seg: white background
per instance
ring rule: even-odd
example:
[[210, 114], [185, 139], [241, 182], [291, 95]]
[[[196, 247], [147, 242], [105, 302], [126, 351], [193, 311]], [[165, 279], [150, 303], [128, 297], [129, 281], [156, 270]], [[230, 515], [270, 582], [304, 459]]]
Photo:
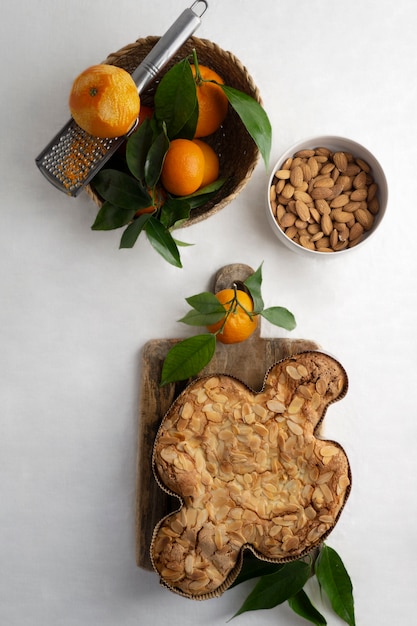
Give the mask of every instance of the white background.
[[[161, 588], [156, 575], [135, 567], [134, 512], [137, 422], [141, 349], [149, 339], [188, 336], [192, 330], [175, 321], [188, 310], [184, 298], [208, 288], [217, 269], [235, 261], [257, 267], [264, 260], [263, 295], [267, 305], [284, 305], [294, 312], [299, 325], [289, 336], [314, 340], [340, 360], [349, 374], [350, 390], [346, 398], [327, 412], [326, 434], [344, 444], [355, 476], [353, 490], [346, 509], [328, 542], [342, 557], [353, 580], [357, 621], [362, 626], [411, 625], [417, 608], [416, 398], [416, 218], [417, 82], [416, 17], [414, 0], [301, 0], [297, 2], [209, 0], [209, 8], [196, 35], [211, 40], [235, 54], [247, 68], [259, 88], [274, 130], [271, 167], [282, 152], [296, 141], [313, 135], [334, 134], [352, 138], [373, 151], [386, 171], [390, 194], [386, 219], [374, 239], [351, 255], [323, 260], [301, 258], [283, 247], [269, 230], [264, 208], [268, 174], [260, 160], [251, 180], [239, 197], [215, 216], [179, 233], [181, 238], [196, 245], [182, 249], [183, 270], [168, 265], [143, 239], [131, 250], [118, 250], [120, 233], [91, 231], [97, 208], [85, 194], [74, 200], [53, 189], [36, 169], [33, 159], [68, 119], [67, 96], [76, 74], [139, 37], [162, 34], [188, 4], [182, 0], [94, 0], [15, 0], [3, 6], [0, 27], [1, 60], [0, 315], [0, 623], [5, 626], [128, 626], [142, 624], [223, 625], [239, 607], [250, 586], [234, 589], [215, 601], [192, 602]], [[233, 624], [306, 624], [285, 605], [270, 611], [242, 615]], [[288, 334], [264, 322], [262, 335], [274, 337]], [[327, 611], [329, 625], [342, 623]]]

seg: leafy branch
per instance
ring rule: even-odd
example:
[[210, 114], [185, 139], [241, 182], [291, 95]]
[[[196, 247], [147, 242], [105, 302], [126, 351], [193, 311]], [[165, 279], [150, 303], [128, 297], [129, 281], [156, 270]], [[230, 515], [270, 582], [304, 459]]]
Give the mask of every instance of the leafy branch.
[[313, 579], [327, 597], [335, 614], [350, 626], [355, 626], [355, 621], [353, 589], [350, 577], [340, 557], [335, 550], [323, 543], [317, 558], [300, 559], [284, 564], [274, 564], [261, 562], [253, 556], [249, 556], [233, 586], [254, 578], [258, 578], [256, 585], [247, 597], [238, 611], [234, 614], [233, 618], [245, 612], [256, 610], [273, 608], [287, 601], [293, 611], [308, 621], [318, 626], [325, 626], [327, 623], [325, 618], [312, 603], [304, 588], [308, 580]]
[[[143, 231], [154, 248], [167, 262], [177, 267], [182, 267], [179, 249], [182, 244], [173, 238], [172, 231], [185, 223], [190, 217], [192, 210], [203, 205], [216, 194], [226, 181], [222, 178], [186, 197], [173, 196], [167, 193], [161, 193], [160, 176], [167, 151], [172, 140], [178, 138], [193, 139], [197, 125], [198, 107], [196, 81], [192, 72], [188, 56], [171, 67], [162, 78], [155, 92], [153, 116], [139, 121], [139, 127], [127, 140], [125, 148], [109, 161], [108, 165], [95, 176], [92, 185], [104, 201], [92, 226], [92, 230], [110, 230], [124, 228], [119, 248], [132, 248]], [[261, 153], [267, 166], [271, 145], [271, 126], [265, 111], [257, 101], [243, 92], [220, 84], [230, 104], [236, 111]], [[193, 51], [194, 61], [198, 63], [196, 52]]]
[[[168, 352], [163, 363], [160, 385], [164, 385], [173, 382], [187, 379], [198, 374], [213, 358], [216, 348], [216, 337], [222, 330], [229, 316], [237, 306], [243, 306], [237, 301], [236, 292], [236, 286], [234, 286], [234, 297], [226, 307], [210, 292], [205, 292], [186, 298], [186, 302], [192, 307], [190, 311], [178, 321], [193, 326], [204, 326], [208, 327], [221, 321], [223, 322], [216, 331], [199, 334], [176, 343]], [[258, 315], [262, 316], [274, 325], [278, 326], [290, 331], [295, 328], [296, 322], [293, 314], [285, 308], [277, 306], [265, 308], [261, 292], [262, 278], [262, 263], [257, 270], [246, 279], [243, 283], [253, 301], [253, 312], [245, 310], [246, 314], [251, 318]]]

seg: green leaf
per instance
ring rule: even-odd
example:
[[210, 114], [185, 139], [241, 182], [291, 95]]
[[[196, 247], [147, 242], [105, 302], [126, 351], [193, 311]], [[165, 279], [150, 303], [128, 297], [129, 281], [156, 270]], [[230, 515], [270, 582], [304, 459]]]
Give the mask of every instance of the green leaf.
[[[185, 59], [175, 64], [170, 70], [168, 70], [161, 80], [156, 91], [154, 100], [155, 108], [155, 117], [160, 122], [164, 121], [166, 124], [168, 137], [172, 140], [184, 129], [188, 130], [186, 138], [192, 138], [195, 130], [196, 122], [196, 117], [197, 99], [195, 82], [188, 59]], [[191, 123], [194, 119], [194, 129]]]
[[327, 623], [325, 619], [314, 606], [308, 596], [302, 588], [297, 594], [288, 599], [288, 604], [293, 611], [305, 619], [318, 626], [326, 626]]
[[[203, 206], [207, 202], [211, 200], [227, 179], [218, 179], [218, 180], [198, 190], [189, 196], [185, 196], [181, 197], [181, 201], [186, 201], [188, 205], [190, 210]], [[180, 200], [179, 198], [173, 198], [174, 202]]]
[[163, 364], [161, 378], [161, 385], [176, 381], [184, 380], [196, 375], [209, 363], [215, 353], [216, 345], [216, 339], [214, 335], [210, 334], [201, 334], [184, 340], [174, 345], [168, 352]]
[[136, 210], [128, 210], [117, 207], [106, 200], [100, 209], [92, 226], [91, 225], [92, 230], [110, 230], [119, 228], [131, 222], [135, 214]]
[[188, 219], [190, 215], [190, 202], [182, 199], [169, 197], [168, 198], [161, 207], [160, 218], [161, 223], [167, 228], [171, 228], [179, 222], [182, 222]]
[[315, 565], [315, 573], [320, 585], [329, 599], [333, 609], [338, 616], [350, 626], [355, 626], [353, 590], [351, 580], [339, 555], [331, 548], [324, 544]]
[[133, 221], [125, 230], [122, 235], [119, 248], [132, 248], [136, 242], [138, 238], [145, 226], [147, 222], [151, 217], [151, 214], [143, 214]]
[[243, 604], [234, 617], [248, 611], [255, 610], [272, 608], [284, 602], [295, 595], [305, 584], [310, 576], [311, 570], [309, 564], [303, 561], [297, 560], [284, 565], [278, 572], [264, 576], [260, 579], [246, 599]]
[[157, 183], [160, 177], [165, 156], [169, 146], [169, 141], [164, 129], [156, 138], [150, 148], [144, 165], [145, 181], [147, 186], [154, 187]]
[[182, 266], [178, 249], [174, 239], [170, 233], [159, 220], [151, 216], [149, 220], [146, 222], [145, 229], [149, 241], [156, 251], [167, 261], [172, 265], [181, 268]]
[[259, 559], [250, 553], [246, 554], [245, 555], [242, 568], [234, 582], [232, 583], [231, 588], [240, 584], [248, 580], [275, 573], [284, 567], [284, 564], [266, 562]]
[[210, 292], [203, 292], [186, 298], [186, 302], [197, 311], [204, 314], [210, 314], [214, 312], [220, 314], [225, 315], [226, 311], [225, 307], [222, 305], [214, 294]]
[[196, 105], [192, 113], [183, 126], [172, 138], [180, 138], [193, 139], [195, 134], [195, 130], [197, 125], [199, 110], [197, 100]]
[[184, 317], [177, 321], [193, 326], [207, 326], [215, 323], [219, 321], [223, 318], [225, 314], [224, 310], [220, 312], [202, 313], [196, 310], [192, 310], [187, 313]]
[[190, 199], [197, 198], [202, 195], [206, 196], [210, 196], [214, 194], [213, 193], [218, 191], [223, 185], [226, 179], [219, 178], [215, 181], [205, 186], [200, 188], [192, 194], [187, 196], [183, 196], [183, 198], [188, 200]]
[[244, 281], [244, 285], [249, 289], [254, 305], [254, 312], [259, 313], [263, 310], [264, 304], [261, 293], [262, 277], [262, 263], [257, 270]]
[[296, 326], [296, 322], [294, 316], [290, 311], [283, 307], [275, 306], [263, 310], [260, 314], [271, 323], [277, 326], [284, 328], [289, 331], [294, 329]]
[[241, 91], [225, 85], [220, 85], [227, 97], [231, 105], [236, 111], [258, 148], [263, 158], [266, 168], [268, 168], [271, 148], [272, 136], [272, 128], [268, 117], [264, 109], [255, 99]]
[[102, 169], [94, 178], [94, 186], [98, 193], [106, 200], [114, 205], [124, 209], [131, 210], [145, 207], [151, 205], [150, 197], [146, 189], [142, 188], [139, 182], [129, 175], [114, 169]]
[[184, 242], [179, 240], [176, 238], [174, 238], [174, 240], [177, 246], [182, 247], [189, 247], [194, 245], [196, 244]]
[[145, 177], [145, 165], [147, 156], [153, 140], [153, 132], [151, 123], [149, 119], [145, 119], [136, 132], [133, 133], [129, 138], [126, 145], [126, 162], [133, 176], [139, 180], [144, 181]]

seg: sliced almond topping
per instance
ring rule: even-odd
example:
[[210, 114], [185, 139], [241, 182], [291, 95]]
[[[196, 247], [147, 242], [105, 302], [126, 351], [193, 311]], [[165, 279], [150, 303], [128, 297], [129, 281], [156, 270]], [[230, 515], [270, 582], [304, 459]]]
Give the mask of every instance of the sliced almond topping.
[[265, 438], [269, 437], [268, 436], [269, 431], [267, 427], [264, 425], [258, 422], [259, 423], [255, 423], [253, 427], [254, 431], [262, 437]]
[[322, 398], [321, 395], [315, 392], [314, 392], [312, 397], [310, 407], [314, 410], [318, 409], [322, 402]]
[[186, 402], [183, 406], [181, 412], [181, 416], [184, 420], [188, 420], [193, 414], [194, 410], [193, 404], [190, 402]]
[[173, 463], [177, 458], [178, 457], [178, 453], [175, 448], [171, 447], [168, 447], [162, 448], [160, 455], [165, 461], [169, 463]]
[[291, 402], [288, 408], [288, 412], [289, 414], [293, 414], [298, 413], [301, 409], [304, 403], [304, 399], [303, 398], [299, 396], [295, 396]]
[[258, 404], [254, 404], [253, 407], [252, 407], [255, 414], [263, 419], [264, 419], [268, 416], [267, 411], [263, 406]]
[[200, 389], [198, 392], [197, 398], [197, 402], [202, 405], [205, 401], [206, 402], [208, 396], [207, 395], [204, 389]]
[[211, 410], [206, 410], [208, 411], [205, 411], [207, 419], [208, 420], [212, 422], [219, 423], [223, 422], [222, 421], [222, 417], [221, 414], [215, 411]]
[[299, 538], [296, 536], [286, 538], [283, 542], [283, 546], [282, 547], [283, 551], [288, 552], [290, 552], [297, 549], [299, 545]]
[[278, 413], [283, 413], [286, 409], [285, 405], [281, 402], [277, 400], [268, 400], [266, 404], [268, 409], [273, 412]]
[[296, 367], [292, 365], [288, 365], [286, 368], [286, 371], [291, 378], [295, 380], [299, 380], [301, 378], [301, 374], [298, 371]]
[[208, 390], [215, 388], [219, 386], [219, 379], [216, 377], [211, 377], [207, 379], [204, 384], [204, 388]]
[[317, 513], [313, 507], [312, 506], [308, 506], [304, 511], [305, 514], [308, 519], [311, 520], [315, 519], [317, 515]]
[[323, 378], [319, 378], [316, 382], [315, 386], [317, 393], [318, 393], [322, 396], [324, 396], [327, 390], [327, 383]]
[[243, 418], [246, 424], [253, 424], [256, 420], [256, 416], [254, 412], [250, 412], [252, 413], [245, 414]]
[[300, 385], [298, 388], [298, 393], [303, 397], [308, 400], [311, 399], [312, 395], [312, 392], [310, 388], [306, 385]]
[[320, 488], [326, 501], [327, 502], [331, 502], [333, 499], [333, 495], [330, 489], [326, 483], [325, 483], [321, 485]]
[[317, 480], [317, 484], [329, 483], [334, 474], [334, 472], [332, 471], [327, 471], [329, 472], [324, 472], [320, 474], [319, 478]]
[[301, 435], [303, 434], [303, 430], [300, 425], [290, 420], [288, 420], [287, 424], [292, 433], [296, 435]]
[[325, 445], [320, 448], [320, 453], [323, 457], [332, 456], [333, 456], [339, 453], [341, 451], [336, 446], [330, 445]]
[[307, 377], [308, 375], [308, 371], [306, 367], [302, 364], [299, 364], [297, 367], [297, 371], [300, 375], [302, 377]]
[[318, 519], [322, 522], [327, 524], [331, 524], [334, 522], [334, 518], [330, 515], [320, 515]]

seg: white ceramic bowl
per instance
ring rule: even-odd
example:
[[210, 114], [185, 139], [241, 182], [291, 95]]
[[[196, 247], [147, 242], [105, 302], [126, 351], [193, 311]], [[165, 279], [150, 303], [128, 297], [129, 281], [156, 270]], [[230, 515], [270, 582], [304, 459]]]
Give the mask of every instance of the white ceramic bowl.
[[[273, 231], [281, 242], [290, 249], [304, 256], [326, 258], [349, 253], [360, 247], [374, 235], [380, 224], [386, 211], [388, 199], [388, 188], [386, 178], [382, 168], [375, 156], [364, 147], [358, 143], [349, 139], [336, 136], [321, 136], [301, 141], [295, 144], [283, 153], [272, 170], [268, 183], [266, 203], [267, 217]], [[373, 225], [369, 230], [365, 230], [360, 241], [341, 250], [333, 251], [321, 251], [317, 249], [311, 249], [298, 243], [285, 234], [283, 229], [279, 225], [272, 206], [270, 192], [275, 180], [275, 174], [289, 157], [292, 157], [301, 150], [318, 148], [321, 147], [326, 148], [333, 153], [342, 152], [351, 154], [354, 158], [363, 160], [370, 166], [372, 178], [377, 185], [377, 196], [379, 204], [379, 210], [373, 217]]]

